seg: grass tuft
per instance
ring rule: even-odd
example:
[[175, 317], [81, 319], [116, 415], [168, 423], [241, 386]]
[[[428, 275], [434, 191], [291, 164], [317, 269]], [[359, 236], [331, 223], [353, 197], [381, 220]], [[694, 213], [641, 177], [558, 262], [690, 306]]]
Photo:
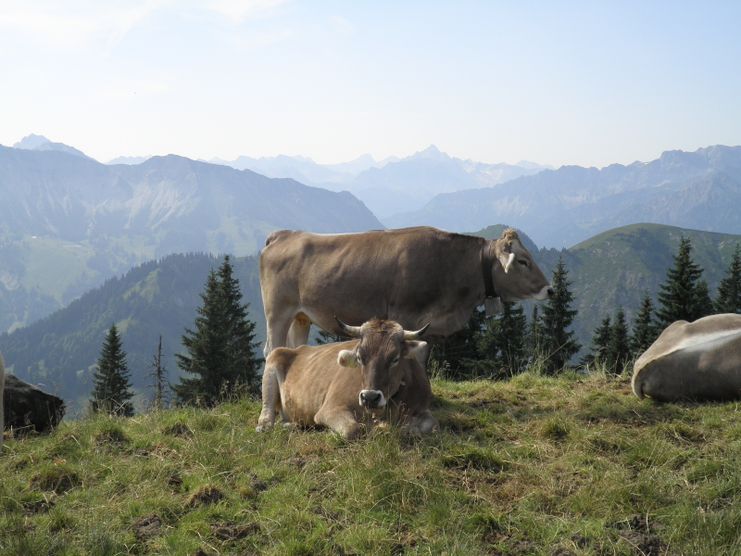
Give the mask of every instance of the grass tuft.
[[81, 479], [77, 472], [69, 466], [63, 463], [54, 463], [50, 464], [41, 465], [39, 471], [33, 475], [30, 482], [30, 486], [34, 489], [41, 491], [49, 491], [58, 494], [64, 494], [81, 484]]

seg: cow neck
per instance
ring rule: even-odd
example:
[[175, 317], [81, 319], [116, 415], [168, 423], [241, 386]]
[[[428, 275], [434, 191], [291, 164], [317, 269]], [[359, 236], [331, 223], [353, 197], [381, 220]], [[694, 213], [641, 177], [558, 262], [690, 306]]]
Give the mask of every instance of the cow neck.
[[482, 248], [481, 253], [481, 265], [485, 294], [485, 298], [494, 298], [498, 297], [494, 284], [492, 271], [494, 259], [489, 253], [489, 244], [487, 241]]

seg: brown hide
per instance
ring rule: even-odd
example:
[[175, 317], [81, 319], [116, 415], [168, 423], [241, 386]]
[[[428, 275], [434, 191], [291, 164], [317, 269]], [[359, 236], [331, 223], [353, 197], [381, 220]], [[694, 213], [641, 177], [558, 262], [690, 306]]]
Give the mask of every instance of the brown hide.
[[317, 346], [301, 346], [297, 348], [276, 348], [268, 356], [263, 377], [263, 408], [258, 424], [258, 430], [265, 430], [273, 425], [276, 412], [280, 412], [284, 422], [306, 426], [323, 425], [348, 438], [355, 437], [361, 430], [360, 424], [372, 416], [384, 416], [411, 428], [416, 432], [430, 432], [437, 424], [429, 411], [432, 393], [423, 363], [428, 356], [425, 342], [413, 342], [422, 348], [416, 354], [400, 358], [398, 364], [389, 366], [384, 371], [395, 379], [387, 382], [382, 379], [378, 384], [390, 384], [390, 388], [383, 392], [388, 400], [383, 408], [369, 410], [360, 404], [359, 395], [364, 388], [375, 385], [367, 384], [366, 369], [362, 363], [357, 367], [344, 367], [337, 361], [341, 354], [346, 359], [357, 354], [361, 339]]
[[314, 323], [325, 330], [338, 333], [335, 316], [346, 322], [364, 322], [372, 318], [396, 320], [406, 329], [416, 329], [430, 322], [429, 335], [447, 336], [464, 327], [475, 307], [483, 303], [486, 293], [485, 280], [492, 282], [497, 296], [507, 301], [530, 298], [543, 299], [552, 291], [546, 279], [513, 230], [507, 230], [500, 239], [489, 241], [482, 238], [446, 232], [434, 228], [420, 227], [352, 234], [321, 235], [304, 232], [279, 231], [269, 237], [260, 257], [260, 280], [267, 325], [266, 356], [274, 348], [287, 345], [293, 347], [306, 342], [310, 324]]
[[741, 397], [741, 314], [722, 314], [705, 317], [692, 322], [676, 321], [666, 328], [659, 337], [636, 361], [632, 381], [633, 392], [640, 398], [647, 396], [658, 401], [693, 400], [718, 400], [737, 399]]

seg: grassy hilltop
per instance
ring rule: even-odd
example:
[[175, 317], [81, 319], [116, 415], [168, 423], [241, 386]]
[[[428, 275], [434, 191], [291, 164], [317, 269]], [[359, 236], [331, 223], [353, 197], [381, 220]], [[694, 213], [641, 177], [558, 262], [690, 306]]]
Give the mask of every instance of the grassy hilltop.
[[659, 405], [632, 396], [626, 380], [600, 376], [547, 378], [526, 373], [507, 382], [433, 382], [442, 433], [419, 440], [400, 437], [394, 429], [376, 431], [358, 442], [346, 443], [326, 431], [277, 430], [260, 436], [253, 431], [260, 406], [255, 402], [228, 403], [211, 410], [177, 409], [125, 419], [94, 418], [65, 423], [49, 437], [7, 440], [0, 461], [0, 554], [21, 555], [71, 554], [548, 554], [732, 554], [741, 552], [741, 430], [738, 403], [698, 405]]

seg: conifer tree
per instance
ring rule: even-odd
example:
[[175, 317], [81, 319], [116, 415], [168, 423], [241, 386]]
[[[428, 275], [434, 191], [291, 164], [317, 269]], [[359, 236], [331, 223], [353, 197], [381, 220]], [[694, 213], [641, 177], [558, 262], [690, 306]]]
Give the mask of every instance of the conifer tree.
[[737, 244], [734, 253], [732, 260], [728, 268], [725, 276], [722, 280], [718, 288], [718, 295], [714, 303], [715, 311], [719, 313], [741, 313], [741, 244]]
[[503, 371], [508, 375], [513, 375], [522, 371], [526, 363], [525, 356], [527, 344], [527, 321], [522, 308], [519, 304], [508, 302], [503, 302], [503, 309], [501, 313], [489, 321], [488, 325], [482, 334], [479, 344], [479, 351], [481, 356], [490, 366]]
[[653, 304], [649, 295], [645, 295], [638, 313], [633, 323], [631, 340], [630, 342], [632, 355], [637, 358], [653, 343], [658, 335], [658, 331], [654, 322], [653, 315]]
[[349, 337], [343, 335], [330, 333], [322, 329], [320, 329], [317, 336], [316, 341], [318, 345], [323, 345], [331, 343], [346, 341], [350, 339]]
[[617, 313], [610, 329], [610, 335], [608, 351], [608, 368], [616, 373], [621, 373], [630, 359], [631, 355], [630, 344], [628, 330], [623, 309], [621, 308]]
[[233, 270], [227, 255], [217, 273], [211, 270], [201, 297], [203, 301], [195, 321], [195, 329], [187, 329], [181, 340], [188, 354], [176, 354], [177, 364], [183, 371], [197, 376], [181, 378], [181, 382], [173, 388], [180, 403], [198, 403], [212, 406], [235, 388], [244, 387], [254, 393], [258, 388], [258, 367], [261, 361], [255, 354], [257, 343], [254, 338], [255, 324], [247, 319], [247, 305], [241, 304], [241, 294], [237, 280], [233, 276]]
[[530, 355], [529, 359], [531, 362], [537, 360], [542, 356], [543, 348], [543, 327], [542, 318], [539, 312], [538, 306], [534, 304], [532, 311], [530, 321], [527, 330], [527, 349]]
[[102, 412], [118, 416], [132, 416], [134, 412], [131, 400], [133, 396], [129, 379], [129, 374], [126, 357], [116, 325], [112, 325], [105, 338], [97, 364], [97, 369], [93, 377], [94, 388], [90, 402], [92, 411], [97, 412]]
[[248, 311], [249, 305], [242, 303], [242, 293], [232, 267], [228, 254], [219, 269], [218, 274], [228, 318], [228, 357], [229, 365], [226, 371], [226, 382], [231, 385], [236, 385], [246, 386], [251, 394], [258, 394], [260, 389], [259, 370], [263, 359], [256, 355], [260, 344], [255, 339], [255, 330], [256, 324], [248, 318]]
[[162, 338], [160, 334], [156, 353], [153, 358], [151, 375], [153, 382], [153, 388], [154, 392], [152, 402], [152, 408], [155, 410], [161, 410], [167, 405], [167, 371], [163, 365]]
[[549, 299], [543, 310], [543, 346], [545, 358], [545, 372], [551, 374], [557, 373], [563, 369], [571, 358], [580, 348], [580, 344], [576, 341], [573, 331], [568, 330], [578, 312], [570, 307], [574, 299], [569, 287], [568, 272], [561, 257], [559, 261], [553, 273], [552, 286], [554, 293]]
[[591, 351], [584, 360], [583, 363], [587, 365], [593, 363], [606, 364], [608, 360], [609, 344], [612, 325], [610, 316], [606, 316], [602, 321], [599, 327], [595, 331], [592, 340], [592, 347]]
[[448, 378], [455, 380], [460, 380], [481, 374], [484, 367], [481, 362], [483, 358], [479, 350], [480, 337], [485, 326], [485, 312], [480, 308], [476, 308], [472, 314], [465, 328], [447, 337], [433, 340], [429, 363], [439, 369], [444, 369]]
[[662, 329], [677, 320], [693, 321], [710, 313], [712, 305], [708, 293], [707, 285], [701, 278], [703, 271], [692, 259], [691, 254], [692, 247], [690, 239], [683, 237], [674, 260], [674, 266], [668, 270], [666, 282], [660, 286], [660, 291], [658, 295], [660, 306], [657, 312], [659, 324]]

